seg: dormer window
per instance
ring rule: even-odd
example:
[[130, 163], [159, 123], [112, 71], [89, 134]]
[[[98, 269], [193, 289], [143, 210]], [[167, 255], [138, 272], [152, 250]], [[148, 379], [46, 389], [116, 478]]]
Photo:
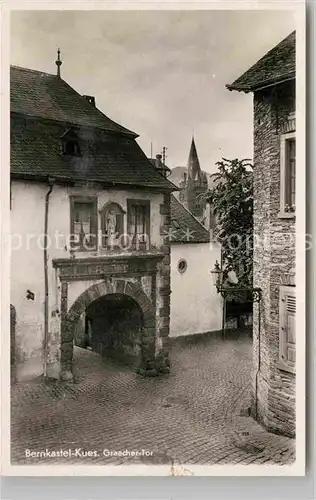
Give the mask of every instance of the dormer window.
[[73, 156], [80, 156], [80, 150], [78, 137], [75, 131], [71, 129], [69, 129], [63, 134], [61, 138], [62, 140], [62, 151], [64, 155]]
[[74, 156], [79, 156], [80, 152], [79, 151], [79, 145], [77, 141], [71, 140], [67, 140], [69, 141], [65, 141], [64, 148], [64, 154]]

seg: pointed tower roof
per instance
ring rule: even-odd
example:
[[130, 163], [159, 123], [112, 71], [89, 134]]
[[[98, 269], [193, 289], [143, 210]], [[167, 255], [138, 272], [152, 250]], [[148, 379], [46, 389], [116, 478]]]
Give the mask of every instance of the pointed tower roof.
[[198, 156], [194, 139], [192, 136], [192, 140], [189, 154], [187, 167], [188, 173], [188, 178], [192, 180], [197, 180], [197, 179], [201, 180], [201, 176], [202, 174], [201, 170]]

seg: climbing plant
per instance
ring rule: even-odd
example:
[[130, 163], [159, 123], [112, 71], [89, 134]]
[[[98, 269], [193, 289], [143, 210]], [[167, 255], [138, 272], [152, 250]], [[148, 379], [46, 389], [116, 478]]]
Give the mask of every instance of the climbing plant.
[[240, 159], [229, 160], [224, 158], [216, 163], [218, 170], [217, 174], [213, 176], [214, 182], [213, 188], [206, 192], [204, 198], [213, 206], [213, 212], [216, 217], [216, 225], [215, 232], [222, 245], [222, 267], [224, 271], [223, 279], [227, 282], [229, 272], [234, 271], [238, 279], [238, 287], [252, 287], [253, 276], [253, 167], [249, 159]]

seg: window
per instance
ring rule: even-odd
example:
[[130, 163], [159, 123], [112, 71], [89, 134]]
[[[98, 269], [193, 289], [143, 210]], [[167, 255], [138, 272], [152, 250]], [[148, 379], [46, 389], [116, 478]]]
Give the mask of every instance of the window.
[[150, 238], [150, 201], [144, 200], [127, 200], [127, 231], [129, 238], [133, 246], [139, 246], [139, 248], [149, 248]]
[[71, 207], [71, 245], [73, 249], [80, 251], [87, 251], [96, 250], [97, 246], [97, 202], [96, 198], [86, 197], [88, 198], [78, 197], [70, 197]]
[[62, 136], [62, 151], [64, 155], [75, 156], [80, 156], [80, 152], [79, 143], [78, 137], [75, 131], [71, 129], [68, 129]]
[[289, 217], [293, 217], [295, 213], [295, 202], [296, 180], [296, 150], [295, 133], [289, 133], [281, 135], [281, 157], [280, 180], [280, 216]]
[[64, 143], [64, 154], [74, 156], [78, 156], [80, 155], [79, 146], [78, 142], [74, 140], [66, 140]]
[[100, 212], [101, 214], [102, 245], [105, 248], [122, 245], [121, 237], [124, 232], [124, 210], [117, 203], [107, 202], [104, 206]]
[[184, 259], [180, 259], [178, 263], [178, 271], [181, 275], [183, 273], [187, 270], [187, 261]]
[[295, 287], [287, 286], [280, 286], [279, 327], [279, 366], [281, 369], [295, 373], [295, 356], [296, 352], [295, 345], [296, 344], [295, 337], [296, 298], [295, 293]]

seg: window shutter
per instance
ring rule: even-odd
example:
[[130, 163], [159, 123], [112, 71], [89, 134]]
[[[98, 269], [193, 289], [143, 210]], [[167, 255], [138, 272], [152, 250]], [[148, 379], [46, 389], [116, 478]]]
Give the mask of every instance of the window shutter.
[[135, 206], [131, 205], [128, 206], [127, 221], [127, 230], [129, 234], [133, 235], [135, 232], [136, 215], [135, 210]]
[[287, 364], [291, 367], [295, 367], [296, 354], [295, 343], [295, 336], [296, 326], [295, 322], [296, 314], [296, 303], [295, 288], [293, 287], [284, 286], [280, 288], [280, 357], [283, 363]]
[[82, 238], [84, 238], [86, 234], [90, 234], [91, 238], [85, 242], [86, 248], [79, 248], [79, 250], [93, 250], [97, 249], [97, 234], [98, 226], [97, 203], [97, 199], [93, 197], [70, 196], [70, 232], [72, 236], [71, 245], [77, 248], [79, 241], [77, 238], [73, 238], [73, 234], [77, 236], [83, 231]]

